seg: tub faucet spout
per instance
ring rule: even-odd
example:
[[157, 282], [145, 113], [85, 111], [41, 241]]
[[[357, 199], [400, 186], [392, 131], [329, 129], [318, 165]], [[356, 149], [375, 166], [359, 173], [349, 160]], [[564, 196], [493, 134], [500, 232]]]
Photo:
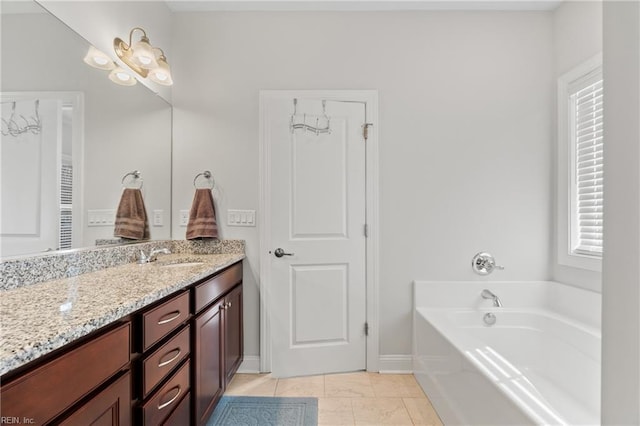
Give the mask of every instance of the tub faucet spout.
[[499, 297], [489, 290], [488, 289], [484, 289], [481, 294], [482, 298], [487, 299], [489, 299], [493, 300], [493, 303], [495, 307], [502, 307], [502, 304], [499, 298]]

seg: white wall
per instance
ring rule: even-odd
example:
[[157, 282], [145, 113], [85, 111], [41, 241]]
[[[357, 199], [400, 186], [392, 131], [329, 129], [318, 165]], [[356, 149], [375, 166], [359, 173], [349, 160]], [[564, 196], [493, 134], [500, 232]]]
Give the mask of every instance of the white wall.
[[605, 177], [605, 222], [603, 276], [603, 312], [602, 425], [640, 425], [640, 119], [640, 3], [606, 1], [604, 5], [604, 80], [606, 113], [604, 119], [604, 137], [606, 141], [604, 171]]
[[[555, 86], [557, 78], [602, 52], [602, 1], [565, 1], [553, 12], [554, 50]], [[593, 271], [566, 266], [559, 263], [557, 253], [558, 244], [556, 240], [553, 245], [554, 251], [551, 261], [553, 280], [566, 283], [596, 291], [601, 292], [601, 273]], [[552, 193], [556, 194], [558, 175], [556, 174]], [[555, 229], [561, 226], [558, 217], [563, 215], [559, 213], [556, 217]], [[561, 156], [555, 160], [565, 161], [565, 157]], [[554, 232], [554, 239], [558, 237], [558, 232]], [[558, 203], [567, 201], [555, 199]], [[555, 106], [551, 111], [556, 110]]]
[[595, 0], [587, 0], [583, 1], [565, 1], [553, 12], [554, 48], [554, 56], [556, 76], [562, 75], [593, 56], [602, 51], [602, 41], [603, 33], [602, 12], [603, 2]]
[[[415, 279], [442, 280], [544, 280], [550, 278], [551, 238], [551, 209], [553, 74], [552, 17], [550, 12], [420, 12], [354, 13], [316, 12], [232, 13], [176, 13], [174, 21], [174, 143], [173, 212], [190, 207], [193, 175], [210, 168], [218, 184], [217, 202], [223, 238], [241, 238], [247, 241], [246, 291], [245, 295], [246, 355], [259, 354], [258, 229], [225, 227], [227, 208], [258, 209], [258, 94], [260, 89], [378, 89], [381, 121], [376, 124], [380, 137], [380, 354], [411, 354], [411, 281]], [[470, 267], [472, 255], [481, 250], [489, 250], [506, 269], [488, 278], [474, 275]], [[173, 238], [181, 238], [185, 231], [174, 223]]]

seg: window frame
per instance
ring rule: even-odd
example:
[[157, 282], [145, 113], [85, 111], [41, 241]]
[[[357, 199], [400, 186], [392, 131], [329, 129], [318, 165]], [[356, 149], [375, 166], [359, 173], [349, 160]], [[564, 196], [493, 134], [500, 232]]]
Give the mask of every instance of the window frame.
[[557, 215], [556, 226], [557, 260], [559, 264], [567, 266], [601, 272], [602, 268], [602, 257], [593, 255], [573, 252], [575, 233], [571, 231], [574, 226], [573, 217], [575, 213], [573, 197], [575, 196], [574, 180], [572, 175], [575, 171], [574, 158], [574, 129], [570, 126], [571, 120], [569, 115], [573, 109], [570, 89], [577, 81], [587, 78], [597, 72], [602, 72], [602, 54], [600, 53], [559, 77], [557, 91], [558, 134], [557, 139], [558, 146], [557, 161]]

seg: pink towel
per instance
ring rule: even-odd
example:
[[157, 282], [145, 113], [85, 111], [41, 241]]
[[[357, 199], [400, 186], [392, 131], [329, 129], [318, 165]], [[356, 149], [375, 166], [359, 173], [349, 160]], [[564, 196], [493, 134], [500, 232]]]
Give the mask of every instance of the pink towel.
[[149, 239], [150, 235], [146, 211], [143, 198], [140, 189], [130, 188], [124, 188], [116, 215], [114, 236], [119, 237], [137, 240], [145, 239]]
[[211, 190], [207, 188], [198, 188], [195, 193], [191, 209], [185, 237], [190, 240], [201, 238], [218, 238], [218, 230], [213, 199]]

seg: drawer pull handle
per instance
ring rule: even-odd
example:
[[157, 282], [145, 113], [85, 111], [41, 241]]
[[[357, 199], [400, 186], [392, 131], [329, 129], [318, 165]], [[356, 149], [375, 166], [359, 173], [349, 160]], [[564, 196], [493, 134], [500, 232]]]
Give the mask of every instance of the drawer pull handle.
[[176, 386], [168, 391], [165, 395], [174, 390], [178, 390], [177, 391], [176, 395], [172, 397], [169, 401], [166, 402], [161, 404], [159, 402], [158, 406], [158, 410], [161, 410], [166, 407], [172, 404], [178, 397], [181, 393], [181, 389], [180, 386]]
[[[169, 313], [162, 317], [166, 319], [160, 319], [157, 324], [162, 325], [170, 322], [180, 317], [182, 312], [178, 311], [174, 311]], [[167, 318], [169, 315], [174, 315], [168, 318]]]
[[160, 368], [172, 363], [174, 361], [179, 357], [181, 353], [181, 349], [180, 348], [176, 348], [171, 351], [166, 353], [165, 356], [172, 353], [177, 351], [176, 355], [169, 359], [165, 361], [161, 361], [158, 363], [158, 367]]

